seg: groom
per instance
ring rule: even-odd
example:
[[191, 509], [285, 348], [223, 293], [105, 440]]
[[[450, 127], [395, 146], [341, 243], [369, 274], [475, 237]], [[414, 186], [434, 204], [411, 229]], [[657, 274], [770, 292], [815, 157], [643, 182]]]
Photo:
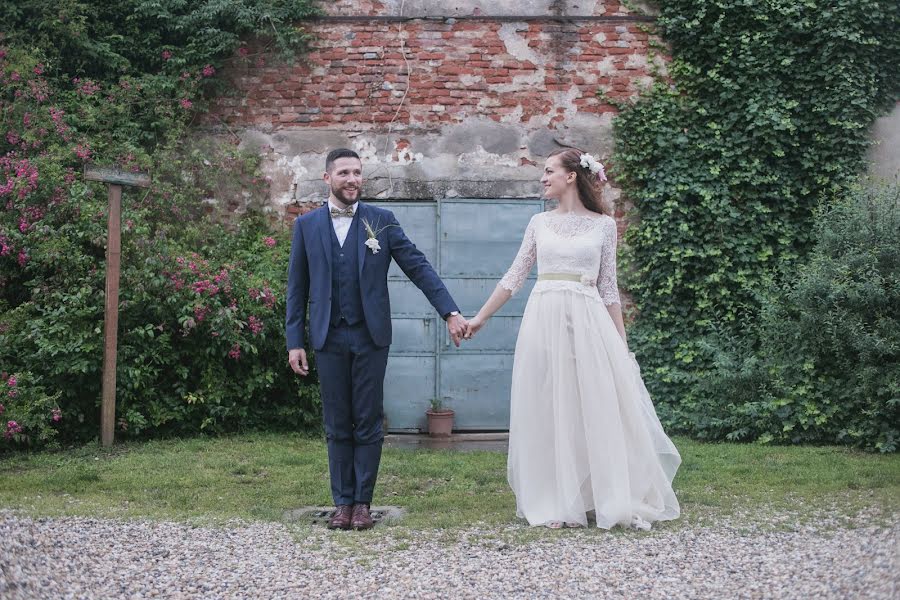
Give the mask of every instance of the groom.
[[[387, 281], [388, 270], [392, 258], [446, 321], [450, 336], [457, 347], [467, 325], [442, 281], [424, 256], [406, 236], [392, 212], [359, 202], [362, 179], [361, 158], [350, 149], [336, 149], [327, 154], [324, 179], [330, 190], [327, 204], [295, 220], [288, 276], [286, 330], [289, 363], [294, 372], [305, 377], [310, 371], [305, 347], [311, 346], [316, 352], [328, 452], [332, 494], [336, 509], [327, 526], [333, 529], [369, 529], [373, 524], [369, 509], [380, 462], [383, 438], [383, 383], [391, 338], [391, 320]], [[305, 338], [308, 305], [309, 340]]]

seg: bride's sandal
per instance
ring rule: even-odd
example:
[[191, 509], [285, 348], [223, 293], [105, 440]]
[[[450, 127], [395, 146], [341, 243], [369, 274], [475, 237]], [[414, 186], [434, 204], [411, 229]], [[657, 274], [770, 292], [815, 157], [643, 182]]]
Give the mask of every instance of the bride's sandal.
[[650, 531], [652, 527], [652, 524], [641, 517], [636, 515], [634, 515], [631, 522], [631, 528], [642, 531]]
[[550, 529], [561, 529], [563, 526], [563, 522], [559, 521], [548, 521], [545, 526]]

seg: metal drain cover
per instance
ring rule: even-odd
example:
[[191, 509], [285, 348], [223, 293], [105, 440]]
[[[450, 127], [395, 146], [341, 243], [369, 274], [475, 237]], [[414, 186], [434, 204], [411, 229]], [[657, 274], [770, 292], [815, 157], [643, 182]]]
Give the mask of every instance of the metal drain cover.
[[[303, 507], [286, 511], [283, 516], [283, 520], [290, 522], [305, 522], [315, 525], [325, 526], [336, 510], [334, 507]], [[376, 525], [382, 522], [396, 522], [403, 518], [406, 512], [403, 508], [395, 506], [371, 506], [370, 511], [373, 521]]]

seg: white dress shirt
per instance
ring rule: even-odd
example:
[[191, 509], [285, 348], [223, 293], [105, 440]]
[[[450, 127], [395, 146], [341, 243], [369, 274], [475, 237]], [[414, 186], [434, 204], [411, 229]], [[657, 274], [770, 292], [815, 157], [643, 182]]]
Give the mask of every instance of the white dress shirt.
[[[345, 241], [352, 223], [352, 217], [338, 217], [336, 218], [330, 217], [336, 235], [340, 246], [342, 247]], [[332, 208], [339, 210], [343, 210], [341, 208], [336, 206], [329, 199], [328, 203], [329, 215]], [[355, 203], [349, 207], [354, 216], [358, 206], [357, 203]]]

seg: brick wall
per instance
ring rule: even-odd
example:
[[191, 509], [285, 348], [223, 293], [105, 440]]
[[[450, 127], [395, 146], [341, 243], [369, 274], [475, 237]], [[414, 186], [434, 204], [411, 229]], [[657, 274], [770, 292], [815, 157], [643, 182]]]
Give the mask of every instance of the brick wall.
[[321, 159], [330, 147], [347, 144], [363, 154], [369, 181], [365, 194], [372, 198], [485, 197], [536, 197], [543, 158], [561, 144], [577, 145], [605, 158], [611, 151], [610, 125], [616, 109], [597, 95], [598, 89], [619, 100], [632, 96], [649, 83], [648, 62], [664, 68], [664, 57], [652, 57], [645, 22], [633, 19], [618, 2], [521, 2], [457, 2], [455, 8], [433, 7], [434, 2], [406, 2], [403, 15], [425, 17], [412, 20], [377, 20], [400, 15], [401, 2], [337, 2], [329, 5], [329, 16], [351, 20], [324, 19], [303, 24], [315, 38], [314, 48], [303, 62], [288, 67], [255, 48], [226, 72], [237, 88], [237, 95], [219, 100], [211, 126], [221, 122], [240, 131], [247, 144], [258, 144], [267, 151], [266, 167], [272, 180], [273, 205], [280, 208], [322, 198]]

